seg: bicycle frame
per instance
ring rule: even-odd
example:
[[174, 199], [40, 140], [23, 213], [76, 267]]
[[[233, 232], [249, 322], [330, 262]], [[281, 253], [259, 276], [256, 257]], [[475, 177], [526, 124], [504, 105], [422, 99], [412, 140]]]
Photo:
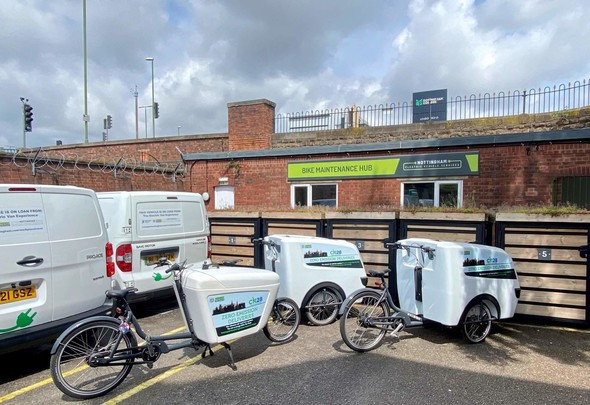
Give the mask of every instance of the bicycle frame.
[[[64, 337], [68, 335], [70, 331], [98, 320], [108, 320], [118, 325], [119, 332], [110, 352], [101, 353], [99, 357], [89, 359], [90, 366], [107, 366], [121, 364], [130, 359], [143, 359], [143, 361], [134, 362], [134, 364], [146, 364], [151, 367], [161, 354], [189, 347], [193, 347], [197, 350], [202, 347], [206, 348], [202, 355], [205, 358], [207, 347], [212, 355], [212, 350], [209, 344], [200, 340], [194, 330], [193, 321], [189, 316], [185, 297], [180, 280], [183, 268], [178, 267], [174, 270], [173, 284], [179, 307], [185, 321], [188, 331], [169, 335], [148, 335], [141, 327], [125, 297], [132, 289], [126, 290], [123, 294], [112, 292], [106, 296], [115, 299], [113, 307], [113, 317], [99, 316], [88, 318], [71, 326], [68, 330], [61, 335], [52, 347], [51, 354], [56, 352]], [[125, 334], [129, 333], [131, 324], [139, 337], [145, 341], [145, 345], [134, 346], [123, 350], [118, 349], [119, 345]], [[230, 359], [230, 367], [235, 370], [235, 364], [230, 345], [223, 341], [221, 344], [227, 349]], [[172, 345], [165, 343], [174, 340], [186, 340]]]

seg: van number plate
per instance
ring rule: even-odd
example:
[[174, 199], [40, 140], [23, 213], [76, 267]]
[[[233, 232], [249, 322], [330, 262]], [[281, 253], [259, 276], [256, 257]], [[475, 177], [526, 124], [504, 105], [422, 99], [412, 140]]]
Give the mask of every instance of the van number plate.
[[176, 259], [174, 251], [169, 253], [163, 253], [159, 255], [152, 255], [143, 257], [144, 263], [147, 265], [152, 265], [158, 263], [159, 259], [164, 257], [169, 261], [174, 263]]
[[0, 304], [2, 304], [24, 300], [31, 299], [36, 297], [36, 288], [33, 286], [29, 286], [25, 287], [5, 290], [0, 290]]

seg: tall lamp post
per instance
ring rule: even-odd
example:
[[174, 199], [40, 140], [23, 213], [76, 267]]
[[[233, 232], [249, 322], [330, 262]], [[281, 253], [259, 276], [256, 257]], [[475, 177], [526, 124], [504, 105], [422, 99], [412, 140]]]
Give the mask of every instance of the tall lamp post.
[[146, 60], [147, 61], [151, 62], [151, 75], [152, 95], [152, 128], [153, 138], [155, 138], [155, 112], [154, 108], [155, 102], [154, 81], [154, 58], [152, 57], [147, 57]]

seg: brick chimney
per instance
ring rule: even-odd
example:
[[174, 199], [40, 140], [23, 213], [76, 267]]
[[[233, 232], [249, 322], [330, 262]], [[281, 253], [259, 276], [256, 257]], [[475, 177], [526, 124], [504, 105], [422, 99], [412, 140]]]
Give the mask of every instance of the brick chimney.
[[266, 99], [260, 99], [247, 101], [227, 103], [228, 113], [228, 125], [229, 151], [242, 150], [248, 150], [269, 149], [271, 146], [272, 135], [274, 132], [274, 124], [275, 108], [276, 104]]

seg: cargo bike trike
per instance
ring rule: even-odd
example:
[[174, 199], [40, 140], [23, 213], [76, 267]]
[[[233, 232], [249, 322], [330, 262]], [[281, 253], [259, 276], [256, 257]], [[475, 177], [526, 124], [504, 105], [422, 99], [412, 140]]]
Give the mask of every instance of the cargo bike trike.
[[347, 346], [356, 351], [363, 352], [377, 348], [389, 329], [394, 336], [403, 329], [422, 326], [429, 321], [452, 327], [459, 326], [468, 343], [482, 343], [490, 332], [493, 321], [513, 317], [521, 290], [512, 259], [502, 249], [470, 243], [446, 242], [420, 238], [412, 238], [394, 242], [385, 242], [383, 247], [396, 250], [396, 273], [390, 275], [390, 282], [395, 284], [400, 305], [395, 303], [390, 290], [386, 285], [385, 278], [390, 271], [368, 271], [369, 276], [381, 278], [379, 289], [369, 288], [360, 289], [348, 296], [339, 311], [341, 337]]
[[[164, 257], [156, 266], [170, 266], [164, 271], [173, 273], [173, 286], [180, 310], [187, 328], [187, 332], [152, 337], [143, 331], [126, 298], [136, 289], [108, 290], [105, 295], [113, 301], [113, 316], [97, 316], [88, 318], [71, 326], [59, 336], [51, 350], [50, 370], [55, 385], [64, 393], [72, 398], [87, 399], [104, 395], [118, 386], [126, 377], [134, 365], [144, 364], [151, 368], [161, 354], [185, 348], [203, 349], [201, 355], [212, 354], [211, 344], [221, 344], [228, 350], [230, 367], [236, 369], [230, 346], [227, 342], [262, 330], [272, 342], [284, 343], [292, 338], [300, 323], [300, 309], [291, 299], [276, 298], [279, 287], [279, 277], [276, 273], [261, 269], [220, 266], [205, 261], [202, 266], [170, 263]], [[142, 345], [138, 345], [136, 334], [144, 341]]]

